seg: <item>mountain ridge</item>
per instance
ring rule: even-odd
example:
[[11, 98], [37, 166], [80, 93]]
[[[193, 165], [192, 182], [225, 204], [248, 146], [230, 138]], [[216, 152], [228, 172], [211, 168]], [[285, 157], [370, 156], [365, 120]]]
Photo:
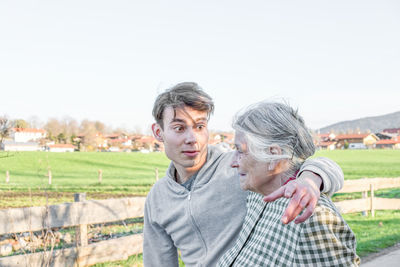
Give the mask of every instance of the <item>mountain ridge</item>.
[[370, 131], [376, 133], [381, 132], [385, 129], [392, 128], [400, 128], [400, 111], [391, 113], [377, 116], [365, 117], [353, 120], [342, 121], [317, 129], [321, 134], [326, 133], [334, 132], [335, 133], [358, 132], [366, 132]]

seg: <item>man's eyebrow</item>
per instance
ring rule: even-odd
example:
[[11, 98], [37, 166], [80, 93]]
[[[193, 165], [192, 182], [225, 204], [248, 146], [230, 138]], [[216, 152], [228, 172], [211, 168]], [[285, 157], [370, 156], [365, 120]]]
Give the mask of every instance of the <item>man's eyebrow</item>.
[[196, 122], [201, 121], [207, 121], [209, 120], [205, 117], [200, 117], [202, 118], [198, 118], [194, 121]]
[[181, 119], [175, 118], [173, 119], [172, 119], [171, 123], [176, 122], [186, 123], [185, 122], [185, 121]]
[[[193, 122], [197, 122], [208, 121], [206, 117], [202, 117], [198, 118], [196, 120], [192, 120]], [[186, 121], [178, 118], [175, 118], [171, 120], [171, 123], [175, 122], [186, 123]]]

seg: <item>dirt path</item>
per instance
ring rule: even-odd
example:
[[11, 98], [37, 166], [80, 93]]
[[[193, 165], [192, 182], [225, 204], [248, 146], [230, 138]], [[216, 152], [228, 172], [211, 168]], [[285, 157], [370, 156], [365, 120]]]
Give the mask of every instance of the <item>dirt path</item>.
[[373, 267], [377, 266], [386, 267], [399, 267], [400, 265], [400, 243], [398, 243], [392, 247], [386, 248], [376, 253], [369, 254], [368, 256], [362, 258], [362, 262], [361, 266], [364, 267]]

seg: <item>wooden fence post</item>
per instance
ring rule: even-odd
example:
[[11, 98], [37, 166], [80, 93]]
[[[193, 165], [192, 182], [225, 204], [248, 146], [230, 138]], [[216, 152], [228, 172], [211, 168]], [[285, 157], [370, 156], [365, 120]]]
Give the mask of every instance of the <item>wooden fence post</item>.
[[[368, 197], [368, 191], [364, 191], [363, 193], [362, 191], [362, 197], [363, 199], [367, 199]], [[364, 216], [368, 216], [368, 208], [366, 208], [366, 210], [362, 212], [363, 217]]]
[[159, 175], [158, 168], [155, 168], [155, 176], [157, 182], [159, 179]]
[[52, 183], [52, 174], [50, 169], [48, 169], [48, 184], [51, 185]]
[[6, 171], [6, 183], [8, 184], [10, 179], [9, 175], [9, 171]]
[[98, 180], [101, 185], [102, 182], [102, 169], [99, 169], [98, 172]]
[[371, 182], [370, 187], [371, 194], [370, 198], [371, 214], [372, 217], [374, 217], [374, 186]]
[[[76, 237], [76, 246], [86, 246], [88, 245], [88, 241], [87, 230], [88, 228], [86, 224], [83, 224], [75, 227]], [[75, 194], [74, 195], [74, 201], [77, 202], [82, 202], [86, 200], [86, 193], [77, 193]]]

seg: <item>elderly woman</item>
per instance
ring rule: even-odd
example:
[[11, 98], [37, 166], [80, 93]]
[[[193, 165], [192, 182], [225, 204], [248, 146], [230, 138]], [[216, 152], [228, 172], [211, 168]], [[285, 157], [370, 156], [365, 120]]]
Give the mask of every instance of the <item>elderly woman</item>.
[[312, 138], [302, 119], [288, 104], [261, 102], [250, 107], [236, 116], [233, 126], [236, 131], [235, 138], [236, 154], [232, 164], [232, 168], [237, 168], [242, 189], [251, 191], [248, 196], [247, 201], [248, 211], [241, 230], [235, 245], [222, 256], [219, 262], [218, 266], [359, 266], [360, 260], [356, 253], [356, 239], [351, 229], [341, 216], [328, 196], [322, 195], [312, 216], [302, 224], [291, 223], [286, 225], [281, 222], [281, 216], [290, 200], [282, 198], [270, 203], [265, 203], [262, 197], [274, 191], [290, 180], [296, 178], [296, 173], [304, 160], [314, 154], [315, 149]]

